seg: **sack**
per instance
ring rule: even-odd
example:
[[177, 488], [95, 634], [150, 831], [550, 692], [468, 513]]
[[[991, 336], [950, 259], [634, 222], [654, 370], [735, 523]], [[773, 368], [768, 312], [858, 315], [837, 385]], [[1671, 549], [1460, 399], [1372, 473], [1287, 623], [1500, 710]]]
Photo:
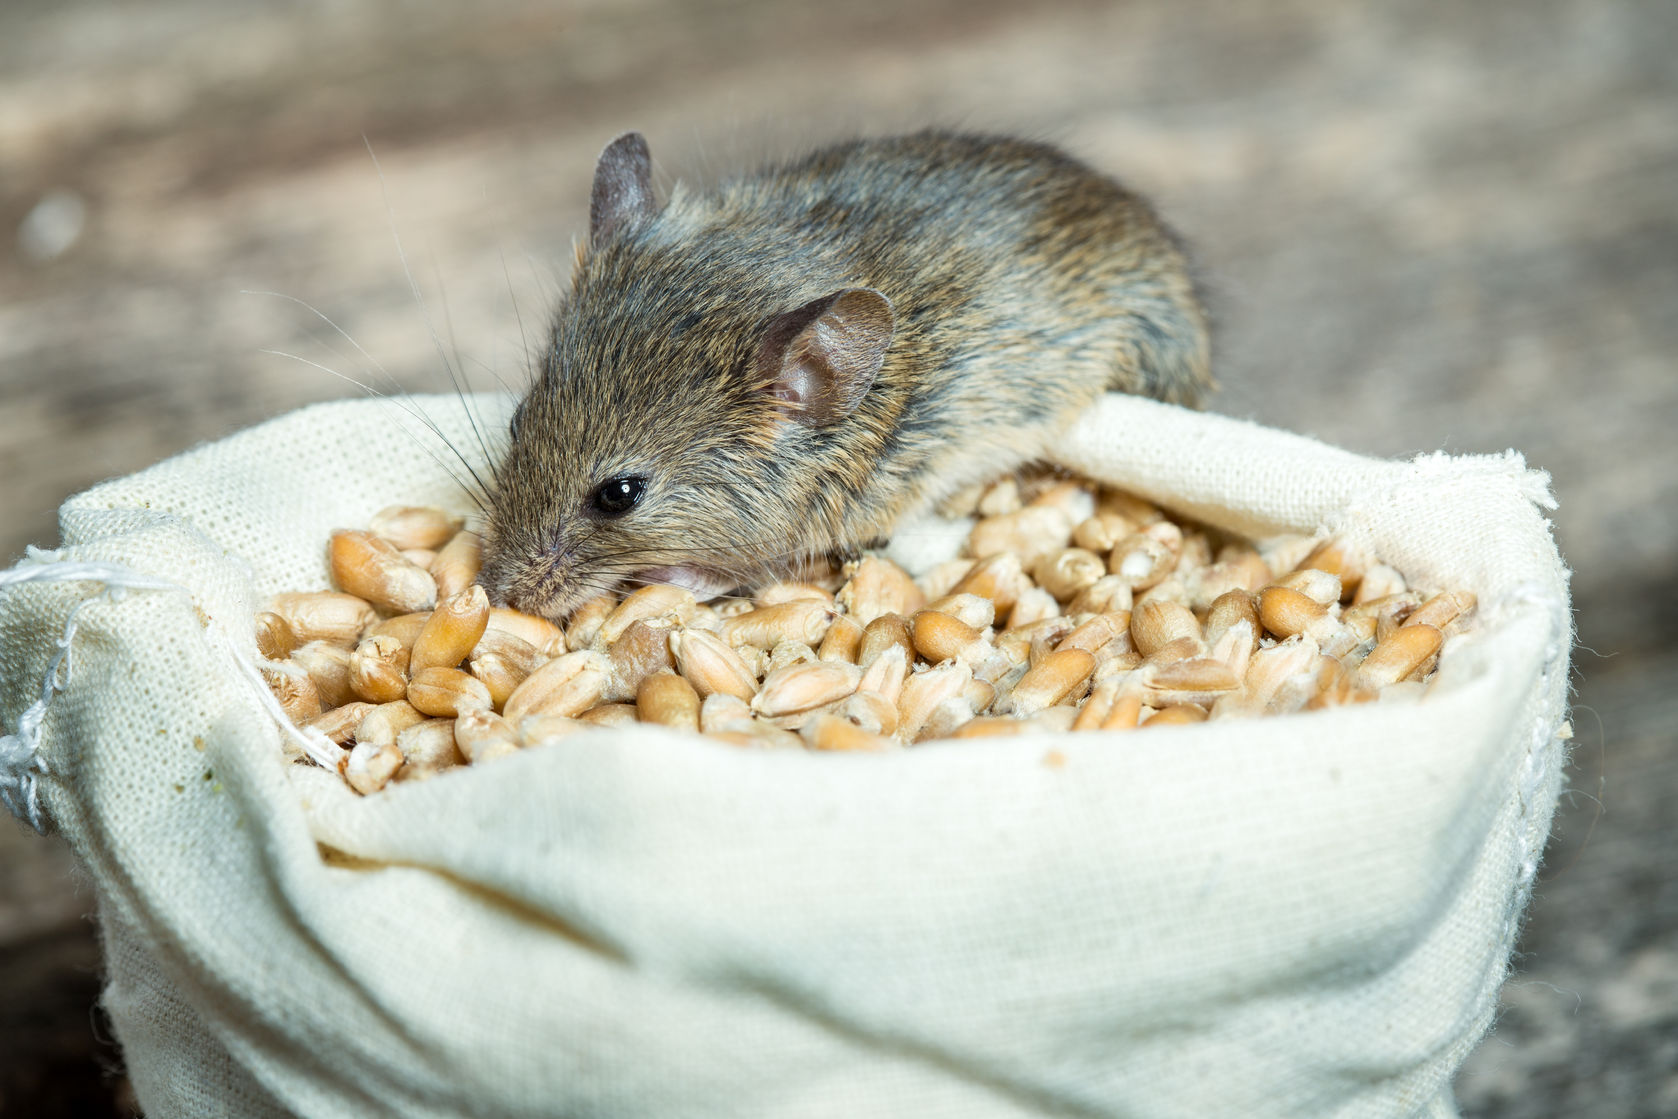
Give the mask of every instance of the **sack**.
[[[593, 734], [361, 799], [325, 770], [287, 762], [255, 665], [252, 614], [275, 591], [326, 587], [325, 536], [400, 501], [465, 509], [446, 451], [417, 449], [388, 403], [313, 406], [73, 498], [61, 511], [64, 548], [13, 569], [0, 589], [0, 706], [8, 803], [63, 831], [95, 884], [109, 974], [104, 1000], [148, 1116], [835, 1116], [1451, 1116], [1450, 1077], [1488, 1027], [1559, 791], [1571, 633], [1565, 571], [1549, 534], [1547, 481], [1514, 455], [1377, 461], [1224, 417], [1112, 395], [1067, 435], [1061, 462], [1217, 526], [1252, 536], [1327, 528], [1368, 547], [1419, 584], [1474, 591], [1480, 627], [1448, 652], [1426, 699], [1132, 733], [982, 738], [871, 756], [739, 750], [652, 728]], [[413, 401], [469, 459], [478, 445], [458, 399]]]

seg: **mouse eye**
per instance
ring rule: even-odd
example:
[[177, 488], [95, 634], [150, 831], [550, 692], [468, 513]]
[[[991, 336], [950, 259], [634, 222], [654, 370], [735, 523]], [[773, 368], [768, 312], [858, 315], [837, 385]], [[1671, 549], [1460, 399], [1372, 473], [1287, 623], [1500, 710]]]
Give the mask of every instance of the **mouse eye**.
[[631, 476], [610, 479], [596, 487], [591, 499], [594, 510], [608, 516], [619, 516], [627, 512], [637, 504], [644, 492], [646, 484], [644, 479]]

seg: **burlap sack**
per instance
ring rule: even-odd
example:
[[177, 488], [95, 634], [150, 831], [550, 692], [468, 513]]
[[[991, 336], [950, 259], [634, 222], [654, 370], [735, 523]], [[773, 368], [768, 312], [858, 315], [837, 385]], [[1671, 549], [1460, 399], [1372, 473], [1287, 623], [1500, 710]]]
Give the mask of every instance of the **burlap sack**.
[[[866, 757], [740, 750], [651, 730], [596, 734], [362, 800], [320, 769], [281, 762], [281, 738], [249, 674], [251, 613], [271, 591], [324, 586], [323, 537], [393, 502], [463, 503], [443, 457], [418, 450], [387, 403], [341, 403], [307, 409], [81, 495], [62, 509], [64, 552], [13, 571], [0, 597], [7, 798], [21, 811], [35, 805], [66, 835], [96, 885], [109, 974], [105, 999], [141, 1103], [152, 1117], [191, 1116], [1449, 1116], [1449, 1077], [1487, 1028], [1559, 789], [1570, 634], [1565, 574], [1541, 513], [1546, 483], [1515, 455], [1384, 463], [1237, 421], [1115, 396], [1065, 439], [1064, 463], [1245, 534], [1330, 528], [1368, 545], [1418, 582], [1475, 591], [1483, 628], [1449, 653], [1427, 700], [1139, 733], [975, 740]], [[480, 457], [457, 401], [416, 401], [467, 457]], [[42, 707], [43, 684], [76, 605], [70, 662]]]

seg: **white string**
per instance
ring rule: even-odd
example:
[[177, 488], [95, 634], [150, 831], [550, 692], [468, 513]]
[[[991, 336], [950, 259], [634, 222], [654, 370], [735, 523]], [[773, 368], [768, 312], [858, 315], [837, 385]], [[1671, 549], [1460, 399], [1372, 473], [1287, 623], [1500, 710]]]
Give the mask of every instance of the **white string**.
[[334, 742], [316, 727], [299, 727], [287, 716], [263, 678], [257, 666], [232, 646], [223, 642], [223, 650], [238, 667], [252, 687], [252, 692], [258, 702], [276, 722], [284, 734], [291, 738], [312, 762], [341, 775], [349, 752]]
[[37, 582], [93, 582], [103, 584], [105, 592], [78, 603], [69, 613], [55, 653], [44, 676], [40, 695], [19, 717], [15, 732], [0, 736], [0, 800], [13, 815], [28, 822], [38, 832], [45, 834], [47, 828], [40, 801], [39, 779], [49, 771], [39, 752], [41, 727], [52, 696], [68, 684], [71, 668], [71, 648], [81, 610], [96, 601], [118, 602], [130, 590], [176, 591], [186, 593], [186, 588], [115, 564], [62, 561], [58, 552], [30, 548], [28, 558], [9, 570], [0, 571], [0, 587]]
[[[70, 611], [57, 644], [58, 649], [45, 674], [40, 695], [19, 717], [16, 732], [0, 736], [0, 801], [13, 814], [44, 834], [48, 827], [40, 800], [39, 780], [49, 771], [40, 751], [41, 726], [53, 695], [68, 685], [71, 671], [71, 651], [81, 609], [97, 601], [118, 602], [130, 590], [175, 591], [191, 595], [186, 587], [115, 564], [63, 561], [62, 553], [30, 547], [26, 559], [10, 570], [0, 571], [0, 588], [34, 582], [94, 582], [104, 585], [104, 593], [83, 600]], [[316, 728], [298, 727], [282, 709], [254, 663], [222, 635], [211, 632], [205, 636], [240, 669], [256, 702], [312, 762], [340, 774], [348, 752]]]
[[[40, 800], [39, 781], [49, 771], [40, 751], [41, 726], [53, 695], [68, 685], [71, 669], [71, 651], [81, 609], [101, 601], [118, 602], [130, 590], [173, 591], [190, 594], [187, 587], [143, 574], [117, 564], [63, 561], [59, 552], [30, 548], [26, 559], [13, 568], [0, 572], [0, 587], [36, 582], [92, 582], [104, 585], [104, 592], [79, 602], [68, 615], [54, 655], [45, 674], [39, 697], [19, 717], [16, 732], [0, 736], [0, 801], [13, 814], [44, 834], [48, 828]], [[205, 634], [241, 671], [255, 700], [312, 762], [340, 774], [348, 753], [316, 728], [299, 728], [282, 710], [255, 664], [222, 635]]]

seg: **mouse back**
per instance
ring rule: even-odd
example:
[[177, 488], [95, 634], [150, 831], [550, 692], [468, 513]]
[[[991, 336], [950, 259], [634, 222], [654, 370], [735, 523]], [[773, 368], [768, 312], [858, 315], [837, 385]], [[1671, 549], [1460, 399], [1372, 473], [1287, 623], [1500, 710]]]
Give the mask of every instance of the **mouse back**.
[[1108, 388], [1192, 401], [1206, 383], [1206, 326], [1177, 243], [1142, 200], [1054, 148], [1006, 138], [931, 132], [841, 144], [699, 191], [679, 185], [660, 203], [644, 138], [630, 132], [603, 151], [591, 189], [589, 240], [558, 310], [537, 382], [518, 410], [489, 514], [487, 585], [504, 600], [557, 617], [592, 592], [652, 573], [701, 586], [733, 585], [878, 538], [903, 516], [954, 489], [1037, 456], [1080, 409]]

